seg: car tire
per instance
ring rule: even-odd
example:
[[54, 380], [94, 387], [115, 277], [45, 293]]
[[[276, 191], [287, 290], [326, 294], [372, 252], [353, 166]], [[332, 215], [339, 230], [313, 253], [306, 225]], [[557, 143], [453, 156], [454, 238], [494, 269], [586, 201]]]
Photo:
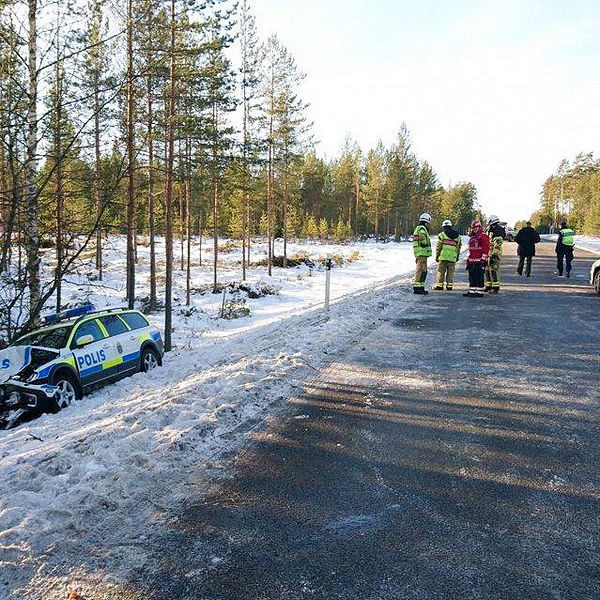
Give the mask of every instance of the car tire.
[[150, 372], [156, 368], [160, 365], [160, 361], [157, 352], [153, 348], [147, 347], [142, 350], [140, 365], [140, 371], [146, 373]]
[[60, 371], [51, 378], [50, 384], [59, 388], [60, 396], [56, 401], [55, 399], [54, 408], [56, 412], [71, 405], [77, 400], [81, 400], [81, 393], [79, 384], [73, 375], [64, 371]]
[[594, 277], [594, 287], [597, 294], [600, 294], [600, 269], [595, 272]]

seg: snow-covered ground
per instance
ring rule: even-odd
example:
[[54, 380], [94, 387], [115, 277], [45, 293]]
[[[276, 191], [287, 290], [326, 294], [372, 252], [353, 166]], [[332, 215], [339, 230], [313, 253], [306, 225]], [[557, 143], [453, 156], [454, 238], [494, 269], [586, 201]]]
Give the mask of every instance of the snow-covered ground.
[[576, 236], [575, 241], [576, 247], [578, 247], [600, 255], [600, 238], [584, 236]]
[[[332, 308], [328, 314], [322, 310], [325, 271], [305, 268], [275, 269], [273, 277], [267, 277], [265, 268], [251, 268], [249, 282], [261, 281], [279, 290], [279, 294], [247, 301], [251, 316], [230, 321], [218, 318], [223, 296], [197, 292], [192, 297], [192, 311], [183, 305], [185, 276], [178, 272], [175, 283], [174, 350], [165, 357], [164, 366], [149, 375], [139, 374], [102, 389], [55, 415], [47, 415], [10, 431], [0, 431], [0, 598], [65, 598], [68, 590], [77, 589], [90, 593], [91, 587], [113, 584], [118, 591], [123, 572], [144, 562], [145, 542], [191, 493], [200, 494], [220, 473], [224, 460], [242, 444], [248, 432], [278, 410], [302, 385], [303, 380], [386, 316], [387, 308], [416, 301], [402, 290], [408, 288], [413, 264], [411, 244], [367, 243], [348, 245], [290, 244], [290, 254], [305, 249], [314, 260], [329, 253], [358, 260], [332, 270]], [[124, 303], [124, 240], [112, 238], [104, 282], [90, 281], [86, 264], [66, 285], [65, 298], [74, 302], [86, 298], [100, 306]], [[239, 250], [220, 255], [220, 281], [240, 280]], [[205, 266], [192, 269], [192, 286], [199, 291], [212, 281], [212, 255], [205, 251]], [[148, 249], [140, 247], [137, 291], [144, 296], [148, 277]], [[259, 244], [253, 248], [253, 261], [265, 250]], [[161, 314], [149, 317], [162, 329]]]

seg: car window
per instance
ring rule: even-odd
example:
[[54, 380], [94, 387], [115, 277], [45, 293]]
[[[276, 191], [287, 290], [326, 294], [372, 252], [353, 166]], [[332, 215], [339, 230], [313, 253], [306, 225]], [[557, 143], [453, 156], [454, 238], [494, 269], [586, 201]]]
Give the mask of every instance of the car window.
[[73, 338], [72, 347], [76, 347], [76, 340], [83, 336], [90, 335], [93, 337], [95, 342], [104, 339], [104, 336], [99, 326], [95, 320], [90, 320], [79, 325]]
[[67, 343], [68, 337], [72, 330], [72, 325], [69, 326], [42, 329], [33, 332], [21, 338], [13, 343], [14, 346], [28, 346], [26, 345], [45, 347], [55, 349], [60, 349], [65, 347]]
[[119, 316], [127, 323], [131, 329], [138, 329], [146, 327], [149, 325], [147, 321], [144, 316], [138, 313], [124, 313]]
[[126, 326], [120, 318], [116, 315], [108, 315], [99, 318], [111, 337], [122, 333], [126, 333], [128, 330]]

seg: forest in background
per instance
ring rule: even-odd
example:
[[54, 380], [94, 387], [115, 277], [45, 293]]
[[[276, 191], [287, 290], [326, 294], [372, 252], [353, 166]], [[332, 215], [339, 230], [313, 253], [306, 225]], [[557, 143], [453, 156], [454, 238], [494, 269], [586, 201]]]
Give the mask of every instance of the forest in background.
[[593, 153], [579, 153], [571, 163], [565, 159], [561, 161], [556, 172], [545, 180], [541, 193], [540, 208], [532, 214], [531, 219], [533, 225], [542, 233], [547, 233], [559, 224], [561, 220], [565, 220], [578, 234], [595, 235], [600, 235], [600, 160], [594, 158]]
[[[287, 264], [287, 239], [300, 238], [347, 240], [371, 236], [380, 239], [400, 239], [411, 233], [420, 212], [432, 212], [434, 228], [449, 216], [463, 232], [472, 218], [480, 215], [475, 185], [466, 181], [444, 189], [431, 165], [412, 151], [409, 131], [403, 123], [393, 144], [364, 150], [348, 136], [336, 157], [320, 157], [307, 102], [300, 96], [304, 74], [276, 34], [262, 40], [248, 0], [167, 0], [88, 1], [0, 0], [0, 335], [9, 340], [34, 325], [43, 308], [65, 308], [60, 285], [85, 252], [93, 248], [98, 279], [102, 280], [106, 239], [113, 234], [127, 235], [127, 303], [135, 306], [137, 245], [141, 242], [150, 246], [150, 310], [165, 310], [165, 348], [171, 348], [172, 268], [189, 269], [192, 260], [189, 241], [194, 236], [211, 236], [214, 290], [218, 289], [218, 238], [227, 237], [241, 240], [241, 279], [246, 278], [254, 235], [268, 239], [268, 274], [276, 260], [274, 239], [283, 239], [282, 266]], [[156, 237], [165, 239], [165, 285], [157, 286]], [[173, 244], [185, 246], [180, 265], [174, 265]], [[52, 274], [40, 267], [41, 248]]]

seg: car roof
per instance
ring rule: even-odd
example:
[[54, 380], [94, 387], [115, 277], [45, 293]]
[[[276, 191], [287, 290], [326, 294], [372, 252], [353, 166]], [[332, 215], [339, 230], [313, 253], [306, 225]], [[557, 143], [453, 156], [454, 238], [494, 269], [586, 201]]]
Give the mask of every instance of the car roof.
[[20, 339], [35, 332], [44, 331], [49, 331], [63, 327], [73, 326], [79, 323], [82, 323], [89, 320], [101, 317], [116, 314], [116, 315], [120, 314], [133, 312], [141, 314], [139, 310], [124, 308], [115, 308], [111, 309], [107, 309], [67, 319], [48, 325], [42, 325], [17, 338]]

